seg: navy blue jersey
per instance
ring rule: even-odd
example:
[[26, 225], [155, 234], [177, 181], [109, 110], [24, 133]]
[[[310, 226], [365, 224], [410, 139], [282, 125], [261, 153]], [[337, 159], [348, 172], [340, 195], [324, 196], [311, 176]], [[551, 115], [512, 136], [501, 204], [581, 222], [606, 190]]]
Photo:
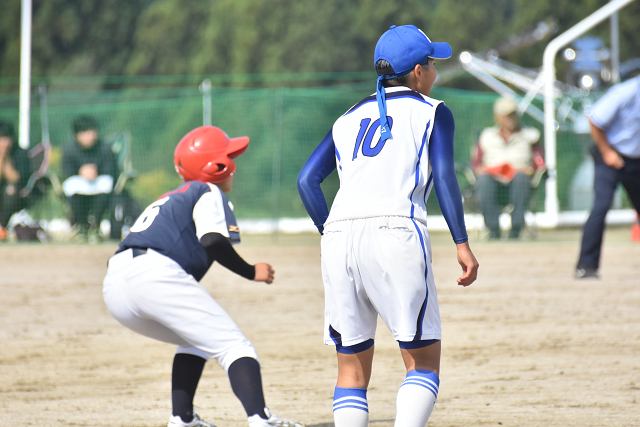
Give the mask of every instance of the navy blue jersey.
[[221, 190], [215, 185], [194, 181], [185, 183], [177, 189], [164, 195], [147, 207], [131, 228], [131, 231], [120, 245], [118, 252], [131, 248], [147, 248], [152, 249], [174, 260], [189, 274], [199, 281], [209, 269], [213, 261], [201, 244], [199, 239], [206, 233], [221, 233], [233, 243], [240, 242], [239, 231], [231, 204]]

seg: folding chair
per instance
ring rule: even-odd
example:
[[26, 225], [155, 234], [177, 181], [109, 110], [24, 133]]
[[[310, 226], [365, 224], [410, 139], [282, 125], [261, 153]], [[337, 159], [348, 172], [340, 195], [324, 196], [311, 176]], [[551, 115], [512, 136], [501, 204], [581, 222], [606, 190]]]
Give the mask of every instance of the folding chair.
[[27, 151], [32, 172], [25, 187], [20, 190], [20, 195], [25, 201], [27, 208], [37, 201], [45, 197], [51, 188], [57, 196], [64, 200], [64, 193], [59, 178], [50, 169], [51, 154], [52, 148], [49, 135], [47, 108], [46, 88], [43, 84], [38, 87], [40, 99], [41, 111], [42, 141]]
[[112, 151], [116, 158], [119, 174], [113, 189], [109, 211], [109, 219], [111, 227], [110, 238], [119, 240], [125, 237], [128, 232], [128, 229], [142, 212], [138, 204], [133, 198], [126, 187], [127, 183], [137, 176], [137, 172], [133, 169], [131, 151], [131, 133], [124, 131], [111, 134], [106, 137], [105, 141], [110, 144]]

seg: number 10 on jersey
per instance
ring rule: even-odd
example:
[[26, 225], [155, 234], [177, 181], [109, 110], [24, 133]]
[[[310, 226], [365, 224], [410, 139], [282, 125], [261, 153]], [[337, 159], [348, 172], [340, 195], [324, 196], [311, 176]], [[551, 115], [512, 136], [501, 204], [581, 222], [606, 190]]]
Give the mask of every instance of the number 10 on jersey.
[[[364, 156], [374, 157], [380, 153], [386, 142], [386, 141], [381, 142], [379, 137], [375, 145], [372, 148], [371, 144], [375, 133], [380, 127], [380, 119], [375, 120], [371, 124], [372, 118], [363, 118], [360, 124], [360, 129], [355, 144], [352, 160], [355, 160], [362, 145], [362, 152]], [[387, 120], [389, 125], [389, 129], [391, 129], [393, 125], [393, 118], [387, 115]]]

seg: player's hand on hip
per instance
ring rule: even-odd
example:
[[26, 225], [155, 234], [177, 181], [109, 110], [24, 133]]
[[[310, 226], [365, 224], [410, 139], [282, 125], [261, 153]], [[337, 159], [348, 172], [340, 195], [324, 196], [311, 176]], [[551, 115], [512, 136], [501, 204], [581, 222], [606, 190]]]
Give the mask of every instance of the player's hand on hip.
[[259, 263], [254, 266], [255, 268], [255, 276], [253, 280], [259, 282], [263, 282], [269, 284], [273, 283], [275, 271], [269, 264], [265, 263]]
[[479, 263], [470, 249], [468, 242], [457, 244], [458, 253], [457, 257], [464, 274], [457, 279], [458, 284], [465, 287], [470, 285], [477, 279], [477, 271], [479, 267]]
[[603, 153], [603, 160], [605, 164], [609, 166], [618, 170], [622, 169], [625, 164], [624, 160], [620, 154], [616, 151], [612, 149]]

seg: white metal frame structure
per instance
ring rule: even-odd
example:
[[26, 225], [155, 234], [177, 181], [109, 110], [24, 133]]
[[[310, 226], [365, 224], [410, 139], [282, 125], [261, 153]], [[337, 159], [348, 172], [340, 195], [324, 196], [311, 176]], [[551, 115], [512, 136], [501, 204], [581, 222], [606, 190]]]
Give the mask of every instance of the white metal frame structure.
[[[576, 129], [585, 119], [583, 113], [573, 110], [573, 100], [585, 96], [579, 88], [556, 81], [554, 61], [560, 49], [567, 45], [604, 20], [612, 16], [634, 0], [610, 0], [612, 1], [554, 39], [547, 45], [543, 57], [543, 65], [540, 73], [511, 64], [496, 57], [484, 58], [480, 55], [464, 51], [460, 56], [460, 62], [466, 70], [502, 96], [509, 96], [519, 99], [518, 110], [521, 115], [526, 113], [544, 125], [545, 151], [545, 161], [548, 169], [548, 176], [545, 183], [545, 211], [528, 220], [535, 221], [537, 226], [551, 228], [563, 225], [581, 225], [586, 219], [588, 212], [564, 212], [561, 216], [559, 209], [557, 183], [557, 155], [556, 132], [568, 120], [574, 122]], [[631, 223], [635, 218], [634, 211], [609, 212], [608, 223]], [[544, 112], [530, 104], [534, 98], [544, 99]], [[503, 82], [524, 92], [524, 96], [518, 96], [515, 90]], [[483, 223], [479, 218], [469, 218], [471, 223]]]
[[546, 195], [545, 200], [545, 225], [549, 227], [555, 227], [559, 225], [559, 206], [557, 192], [556, 135], [557, 123], [555, 119], [555, 101], [556, 96], [555, 89], [556, 81], [555, 58], [560, 49], [635, 0], [613, 0], [550, 42], [544, 51], [542, 72], [544, 84], [544, 126], [545, 148], [545, 160], [548, 170], [548, 177], [545, 184]]

